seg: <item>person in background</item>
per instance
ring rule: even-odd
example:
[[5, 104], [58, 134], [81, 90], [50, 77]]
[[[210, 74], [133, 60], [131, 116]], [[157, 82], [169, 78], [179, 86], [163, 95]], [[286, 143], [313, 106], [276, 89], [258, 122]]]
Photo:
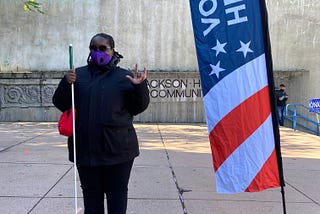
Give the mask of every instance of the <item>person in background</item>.
[[284, 84], [280, 84], [279, 90], [278, 88], [275, 92], [275, 94], [277, 102], [277, 108], [279, 124], [281, 126], [285, 125], [284, 124], [284, 112], [286, 104], [287, 99], [288, 101], [288, 96], [286, 92], [285, 91], [285, 86]]
[[[71, 108], [71, 83], [74, 83], [75, 93], [76, 123], [75, 122], [76, 142], [77, 168], [82, 188], [85, 214], [104, 214], [104, 197], [106, 194], [108, 214], [125, 214], [127, 209], [128, 185], [130, 174], [134, 160], [139, 154], [139, 149], [137, 136], [133, 124], [133, 117], [146, 109], [149, 103], [149, 92], [147, 86], [147, 72], [145, 67], [143, 72], [138, 72], [138, 65], [136, 65], [134, 74], [118, 66], [121, 58], [123, 58], [119, 53], [115, 51], [115, 44], [112, 36], [104, 33], [99, 33], [91, 39], [89, 47], [89, 55], [87, 61], [88, 65], [70, 70], [61, 80], [53, 96], [53, 103], [57, 108], [63, 112]], [[72, 137], [68, 137], [69, 160], [73, 162], [73, 142]]]

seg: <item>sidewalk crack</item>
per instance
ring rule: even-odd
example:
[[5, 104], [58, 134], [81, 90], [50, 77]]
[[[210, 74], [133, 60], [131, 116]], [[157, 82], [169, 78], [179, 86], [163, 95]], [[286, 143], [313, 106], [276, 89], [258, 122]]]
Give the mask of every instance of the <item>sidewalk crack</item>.
[[309, 196], [305, 193], [294, 186], [286, 181], [285, 183], [289, 186], [295, 190], [300, 193], [307, 198], [317, 205], [320, 206], [320, 203], [316, 201]]
[[8, 150], [16, 146], [20, 145], [36, 138], [41, 136], [45, 134], [46, 133], [42, 133], [42, 134], [37, 135], [33, 137], [27, 139], [17, 143], [13, 145], [8, 146], [3, 148], [0, 148], [0, 152], [3, 152]]
[[166, 154], [167, 159], [172, 176], [173, 179], [175, 184], [178, 191], [178, 196], [183, 210], [183, 214], [187, 214], [187, 210], [184, 202], [183, 193], [191, 191], [192, 190], [185, 190], [180, 187], [174, 170], [170, 160], [170, 157], [167, 149], [165, 143], [160, 129], [159, 124], [157, 124], [157, 128], [160, 135], [161, 140]]
[[39, 204], [49, 193], [58, 183], [62, 180], [73, 167], [73, 166], [69, 168], [57, 181], [45, 194], [41, 197], [35, 205], [31, 208], [27, 214], [30, 214]]

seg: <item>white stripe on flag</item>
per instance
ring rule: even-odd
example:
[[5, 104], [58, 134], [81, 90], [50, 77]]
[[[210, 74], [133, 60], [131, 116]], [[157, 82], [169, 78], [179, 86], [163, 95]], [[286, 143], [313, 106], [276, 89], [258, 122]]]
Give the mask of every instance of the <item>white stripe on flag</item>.
[[235, 193], [244, 192], [248, 187], [252, 181], [259, 172], [265, 163], [272, 153], [275, 148], [274, 138], [273, 133], [273, 127], [271, 113], [263, 124], [245, 141], [233, 152], [219, 168], [216, 173], [216, 180], [217, 192], [222, 193]]
[[235, 70], [214, 86], [204, 97], [204, 104], [208, 129], [209, 134], [220, 120], [236, 107], [248, 98], [263, 88], [268, 85], [267, 73], [266, 68], [265, 54], [262, 55]]

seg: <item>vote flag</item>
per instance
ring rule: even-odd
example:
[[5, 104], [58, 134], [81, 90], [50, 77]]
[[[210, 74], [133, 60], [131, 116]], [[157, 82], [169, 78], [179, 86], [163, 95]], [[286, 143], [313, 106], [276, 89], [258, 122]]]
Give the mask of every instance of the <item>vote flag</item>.
[[279, 132], [275, 110], [273, 91], [274, 87], [272, 69], [272, 63], [266, 14], [265, 2], [257, 0], [190, 0], [191, 12], [199, 70], [204, 99], [204, 105], [216, 179], [217, 192], [222, 193], [256, 192], [269, 188], [278, 187], [283, 184], [282, 171], [282, 165], [279, 142]]

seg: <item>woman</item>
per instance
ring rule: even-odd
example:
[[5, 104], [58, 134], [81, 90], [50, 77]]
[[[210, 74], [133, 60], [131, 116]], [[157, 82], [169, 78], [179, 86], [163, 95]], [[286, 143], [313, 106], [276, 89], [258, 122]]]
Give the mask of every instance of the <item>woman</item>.
[[[147, 86], [147, 72], [145, 67], [142, 73], [138, 72], [138, 66], [136, 66], [134, 74], [117, 66], [122, 56], [115, 51], [115, 46], [113, 38], [109, 35], [102, 33], [96, 35], [91, 39], [89, 48], [88, 65], [80, 68], [70, 70], [60, 82], [53, 96], [53, 103], [59, 110], [65, 111], [71, 108], [71, 83], [74, 83], [75, 91], [75, 107], [77, 111], [76, 120], [76, 143], [77, 167], [83, 193], [85, 214], [97, 214], [104, 213], [104, 194], [106, 194], [107, 202], [108, 214], [126, 214], [127, 202], [128, 183], [133, 162], [135, 157], [139, 156], [139, 150], [137, 137], [133, 125], [133, 116], [143, 112], [147, 107], [149, 103], [149, 92]], [[72, 137], [68, 138], [69, 159], [73, 162], [73, 144]]]

